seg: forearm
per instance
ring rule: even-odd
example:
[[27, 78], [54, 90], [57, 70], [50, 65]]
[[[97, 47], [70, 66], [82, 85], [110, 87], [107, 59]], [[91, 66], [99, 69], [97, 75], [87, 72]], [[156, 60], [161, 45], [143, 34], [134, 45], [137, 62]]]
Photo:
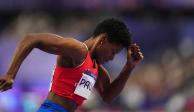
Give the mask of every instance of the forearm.
[[98, 78], [97, 82], [96, 87], [104, 101], [108, 103], [114, 99], [115, 97], [119, 95], [119, 94], [123, 89], [132, 71], [136, 65], [140, 63], [143, 58], [143, 54], [141, 52], [139, 48], [140, 47], [135, 44], [133, 44], [128, 48], [127, 59], [127, 60], [125, 65], [120, 73], [116, 79], [111, 83], [109, 75], [104, 68], [100, 66], [99, 73], [101, 77]]
[[31, 38], [31, 37], [26, 36], [18, 45], [16, 48], [16, 49], [11, 62], [7, 72], [7, 75], [12, 78], [15, 79], [17, 73], [21, 65], [24, 60], [32, 50], [34, 48], [35, 44], [35, 43]]
[[119, 75], [110, 85], [106, 90], [107, 91], [103, 91], [105, 92], [104, 101], [105, 99], [108, 103], [109, 102], [115, 98], [117, 96], [118, 96], [123, 89], [130, 75], [130, 74], [132, 71], [134, 67], [135, 66], [133, 66], [126, 64], [125, 65]]

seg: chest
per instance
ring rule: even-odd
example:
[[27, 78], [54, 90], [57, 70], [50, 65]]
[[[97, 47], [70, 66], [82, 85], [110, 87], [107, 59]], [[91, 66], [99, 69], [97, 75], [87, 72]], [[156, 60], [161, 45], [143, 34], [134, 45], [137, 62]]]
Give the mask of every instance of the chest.
[[74, 60], [70, 58], [66, 57], [58, 56], [57, 59], [57, 65], [58, 65], [65, 68], [72, 68], [76, 67], [80, 65], [84, 62], [84, 59], [75, 60], [74, 58]]

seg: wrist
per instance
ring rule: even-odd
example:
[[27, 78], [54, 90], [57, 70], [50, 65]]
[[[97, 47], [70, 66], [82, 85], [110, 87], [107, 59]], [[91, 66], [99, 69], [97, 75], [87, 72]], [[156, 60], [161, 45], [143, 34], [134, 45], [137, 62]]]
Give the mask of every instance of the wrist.
[[15, 79], [14, 75], [10, 73], [7, 73], [7, 77], [11, 79]]
[[128, 69], [132, 69], [136, 66], [134, 64], [128, 61], [126, 62], [126, 66]]

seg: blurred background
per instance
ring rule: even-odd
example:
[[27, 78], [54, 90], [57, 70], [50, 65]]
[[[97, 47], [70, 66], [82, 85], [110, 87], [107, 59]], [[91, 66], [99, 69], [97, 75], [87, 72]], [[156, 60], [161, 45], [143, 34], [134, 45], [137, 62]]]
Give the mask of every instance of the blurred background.
[[[84, 103], [83, 107], [79, 108], [76, 112], [142, 112], [146, 111], [159, 112], [190, 112], [194, 111], [194, 24], [194, 0], [77, 0], [73, 2], [72, 0], [17, 0], [0, 0], [0, 74], [3, 76], [6, 72], [17, 44], [26, 34], [31, 33], [48, 32], [57, 34], [66, 37], [74, 37], [79, 40], [83, 41], [90, 37], [96, 25], [104, 19], [111, 17], [117, 17], [123, 20], [127, 25], [130, 31], [133, 32], [133, 41], [139, 44], [145, 57], [142, 63], [134, 69], [124, 89], [119, 96], [115, 98], [114, 102], [108, 105], [103, 102], [95, 90], [88, 101]], [[35, 112], [46, 97], [51, 79], [51, 75], [55, 65], [56, 56], [34, 49], [28, 57], [24, 61], [18, 73], [13, 89], [0, 94], [0, 112]], [[113, 61], [104, 65], [110, 73], [113, 81], [117, 77], [126, 61], [126, 49], [117, 55]]]

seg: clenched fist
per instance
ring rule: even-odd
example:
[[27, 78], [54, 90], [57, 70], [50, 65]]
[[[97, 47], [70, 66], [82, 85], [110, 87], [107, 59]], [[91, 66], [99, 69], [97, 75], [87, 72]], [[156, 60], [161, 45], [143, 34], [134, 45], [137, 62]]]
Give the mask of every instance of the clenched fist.
[[14, 80], [10, 77], [8, 76], [10, 75], [4, 75], [6, 76], [1, 76], [0, 79], [0, 91], [2, 92], [12, 88], [12, 87]]
[[143, 58], [144, 57], [141, 51], [139, 46], [135, 43], [136, 44], [132, 44], [128, 49], [127, 58], [127, 64], [131, 66], [134, 66], [141, 62], [141, 61]]

